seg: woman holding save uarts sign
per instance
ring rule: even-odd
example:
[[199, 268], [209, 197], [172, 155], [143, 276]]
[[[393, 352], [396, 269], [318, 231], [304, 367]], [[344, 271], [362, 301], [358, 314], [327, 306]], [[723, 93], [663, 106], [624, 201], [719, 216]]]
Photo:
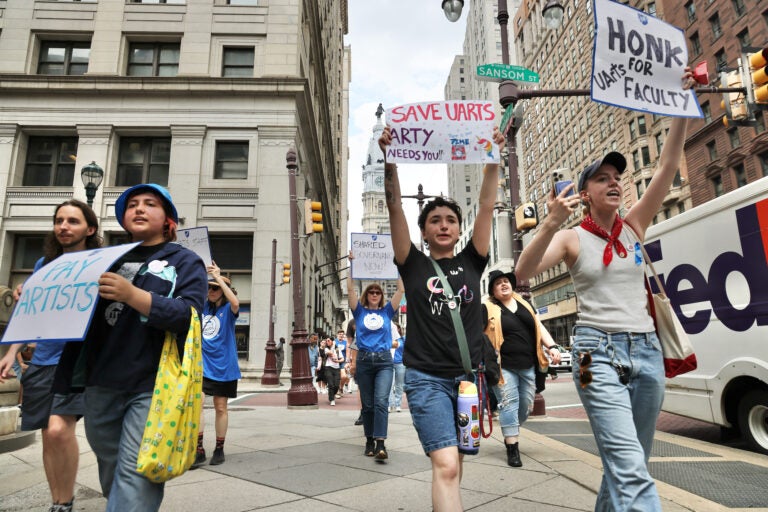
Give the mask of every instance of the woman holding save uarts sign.
[[[661, 507], [654, 481], [646, 469], [664, 393], [663, 357], [652, 319], [648, 313], [645, 286], [645, 267], [640, 246], [645, 233], [667, 194], [680, 164], [688, 119], [680, 117], [673, 120], [661, 153], [658, 167], [644, 194], [622, 219], [618, 214], [622, 201], [621, 175], [626, 168], [626, 159], [620, 153], [610, 152], [585, 168], [578, 181], [578, 195], [572, 193], [575, 184], [568, 185], [556, 196], [551, 192], [548, 202], [548, 215], [520, 256], [516, 269], [518, 279], [529, 279], [562, 261], [566, 263], [574, 283], [579, 305], [572, 346], [574, 356], [573, 379], [590, 421], [603, 463], [604, 473], [594, 510], [629, 511], [660, 511]], [[581, 203], [585, 204], [585, 219], [577, 228], [559, 230], [561, 226]], [[693, 86], [692, 74], [686, 67], [683, 90]]]
[[[459, 238], [461, 223], [461, 208], [452, 200], [439, 197], [427, 203], [417, 219], [423, 239], [429, 246], [430, 256], [425, 255], [411, 242], [407, 222], [402, 206], [397, 167], [386, 161], [387, 153], [392, 140], [391, 128], [387, 125], [379, 140], [379, 145], [385, 156], [385, 194], [389, 215], [395, 259], [408, 299], [408, 342], [405, 347], [403, 361], [406, 366], [405, 389], [413, 422], [425, 452], [432, 459], [432, 502], [435, 512], [462, 510], [460, 487], [463, 454], [459, 454], [456, 415], [459, 382], [466, 379], [451, 311], [458, 308], [466, 335], [473, 368], [477, 368], [480, 362], [483, 342], [480, 279], [488, 260], [493, 210], [498, 180], [498, 164], [492, 163], [485, 166], [471, 242], [455, 255], [454, 250]], [[447, 296], [431, 260], [435, 261], [445, 275], [456, 296]], [[505, 142], [502, 134], [494, 128], [493, 139], [501, 151]]]

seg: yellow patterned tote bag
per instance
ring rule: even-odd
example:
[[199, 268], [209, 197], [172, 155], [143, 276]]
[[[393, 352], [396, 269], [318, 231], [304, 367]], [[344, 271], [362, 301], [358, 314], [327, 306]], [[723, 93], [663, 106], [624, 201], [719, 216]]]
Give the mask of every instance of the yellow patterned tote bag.
[[137, 462], [137, 471], [153, 482], [163, 482], [182, 475], [194, 463], [202, 402], [202, 384], [203, 370], [200, 320], [197, 312], [192, 307], [191, 312], [192, 318], [185, 342], [183, 358], [180, 362], [176, 340], [173, 333], [167, 332], [156, 378], [152, 402], [147, 419]]

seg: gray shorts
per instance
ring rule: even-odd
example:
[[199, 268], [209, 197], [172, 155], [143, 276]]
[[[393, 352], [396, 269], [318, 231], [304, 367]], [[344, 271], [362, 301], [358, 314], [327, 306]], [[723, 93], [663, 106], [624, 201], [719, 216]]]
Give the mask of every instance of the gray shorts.
[[60, 394], [52, 394], [51, 389], [56, 369], [55, 365], [42, 366], [31, 364], [23, 375], [21, 381], [23, 388], [23, 399], [21, 408], [22, 414], [21, 430], [28, 431], [46, 428], [48, 424], [49, 415], [74, 416], [79, 419], [84, 415], [84, 399], [82, 393]]

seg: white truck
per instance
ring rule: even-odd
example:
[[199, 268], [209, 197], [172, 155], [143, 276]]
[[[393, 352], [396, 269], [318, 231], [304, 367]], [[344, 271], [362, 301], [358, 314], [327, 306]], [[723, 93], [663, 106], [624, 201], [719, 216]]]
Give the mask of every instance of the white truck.
[[667, 380], [664, 407], [665, 411], [739, 430], [744, 440], [754, 449], [768, 454], [768, 176], [649, 228], [645, 244], [680, 320], [694, 345], [699, 367], [693, 372]]

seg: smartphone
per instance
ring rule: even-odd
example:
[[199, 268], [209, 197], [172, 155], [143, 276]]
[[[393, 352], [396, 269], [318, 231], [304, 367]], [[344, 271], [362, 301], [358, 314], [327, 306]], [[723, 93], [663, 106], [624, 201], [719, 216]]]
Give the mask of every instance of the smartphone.
[[[560, 194], [563, 190], [572, 183], [570, 176], [569, 170], [565, 168], [553, 170], [551, 175], [552, 183], [552, 187], [556, 196]], [[567, 193], [566, 197], [571, 196], [576, 192], [572, 189]]]

